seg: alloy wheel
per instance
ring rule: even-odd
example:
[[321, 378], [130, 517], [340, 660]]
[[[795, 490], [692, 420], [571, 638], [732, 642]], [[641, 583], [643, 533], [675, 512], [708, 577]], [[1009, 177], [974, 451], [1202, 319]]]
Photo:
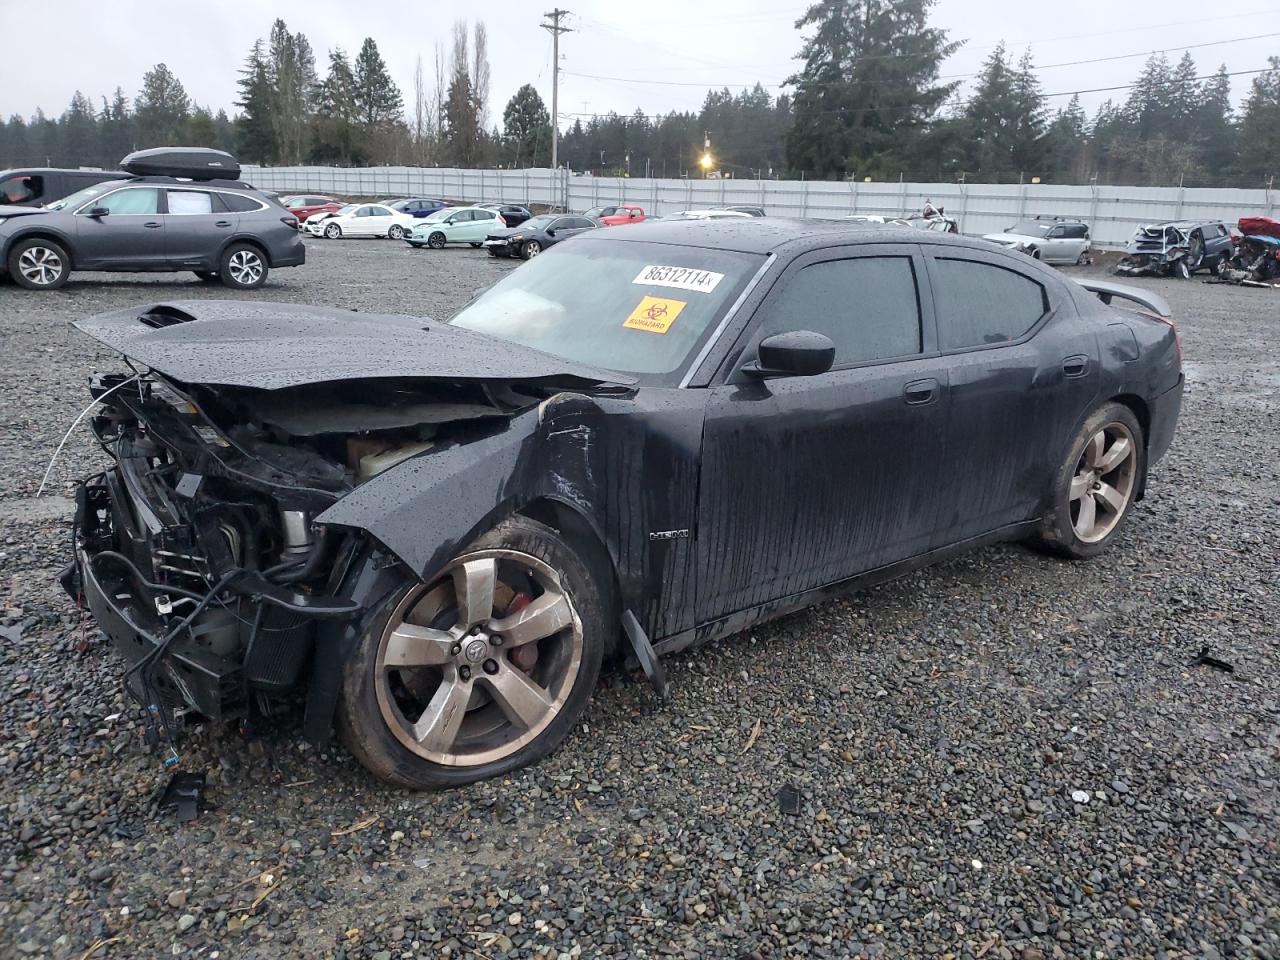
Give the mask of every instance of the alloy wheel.
[[458, 558], [432, 583], [409, 593], [391, 614], [376, 654], [376, 695], [382, 719], [401, 744], [414, 753], [437, 764], [458, 767], [480, 765], [507, 757], [538, 738], [565, 705], [581, 667], [584, 631], [572, 601], [556, 572], [541, 560], [523, 552], [501, 549], [480, 551]]
[[388, 238], [395, 240], [402, 240], [404, 237], [404, 229], [398, 225], [393, 225], [388, 232]]
[[34, 285], [47, 286], [57, 281], [65, 268], [62, 257], [53, 249], [42, 246], [33, 246], [22, 252], [18, 259], [18, 268], [24, 278]]
[[228, 271], [232, 279], [237, 285], [250, 286], [256, 283], [261, 279], [263, 272], [263, 263], [260, 256], [251, 250], [243, 249], [235, 252], [228, 260]]
[[329, 239], [337, 239], [341, 237], [341, 228], [336, 224], [330, 224], [324, 228], [324, 236]]
[[1085, 543], [1096, 543], [1106, 538], [1116, 527], [1131, 501], [1136, 484], [1138, 459], [1135, 439], [1127, 425], [1114, 421], [1100, 429], [1086, 444], [1071, 482], [1069, 496], [1072, 523], [1076, 538]]
[[534, 239], [526, 243], [524, 251], [526, 259], [531, 259], [542, 253], [542, 247], [540, 243]]

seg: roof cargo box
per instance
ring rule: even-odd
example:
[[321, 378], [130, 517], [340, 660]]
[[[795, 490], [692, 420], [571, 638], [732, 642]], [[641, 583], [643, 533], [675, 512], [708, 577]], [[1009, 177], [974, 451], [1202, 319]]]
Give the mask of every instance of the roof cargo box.
[[162, 147], [133, 152], [124, 158], [119, 166], [127, 172], [139, 176], [163, 176], [196, 180], [210, 180], [214, 179], [235, 180], [240, 177], [240, 166], [237, 160], [228, 153], [213, 149], [189, 147]]

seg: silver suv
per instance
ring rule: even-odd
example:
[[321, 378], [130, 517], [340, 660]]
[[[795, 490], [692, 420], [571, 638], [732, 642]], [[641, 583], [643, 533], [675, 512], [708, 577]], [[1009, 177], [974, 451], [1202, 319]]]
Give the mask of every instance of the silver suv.
[[1083, 264], [1089, 262], [1090, 236], [1088, 225], [1079, 219], [1051, 216], [1038, 216], [1033, 219], [1020, 222], [1008, 228], [1002, 233], [985, 235], [984, 239], [1018, 251], [1048, 263]]
[[[48, 290], [63, 286], [72, 270], [164, 272], [191, 271], [205, 281], [219, 280], [231, 288], [251, 289], [263, 285], [271, 268], [302, 265], [306, 253], [297, 219], [272, 198], [236, 179], [211, 179], [201, 176], [136, 176], [93, 184], [45, 207], [0, 206], [0, 263], [16, 283], [29, 289]], [[151, 168], [128, 157], [122, 166], [135, 172]], [[192, 157], [217, 151], [191, 151]], [[185, 174], [182, 167], [168, 167]]]

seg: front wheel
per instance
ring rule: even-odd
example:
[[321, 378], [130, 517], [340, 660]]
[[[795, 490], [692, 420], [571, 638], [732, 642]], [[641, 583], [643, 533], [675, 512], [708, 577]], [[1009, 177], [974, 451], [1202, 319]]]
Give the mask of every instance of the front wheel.
[[36, 238], [16, 242], [10, 251], [7, 262], [8, 272], [17, 284], [28, 289], [43, 290], [57, 289], [66, 283], [70, 272], [70, 258], [66, 250], [59, 244], [51, 240]]
[[543, 249], [541, 243], [537, 240], [529, 240], [524, 245], [522, 252], [524, 259], [531, 259], [539, 255]]
[[225, 286], [238, 289], [256, 289], [265, 283], [268, 273], [268, 266], [262, 253], [257, 247], [243, 243], [236, 243], [228, 247], [221, 259], [218, 274]]
[[403, 240], [405, 236], [405, 231], [403, 227], [399, 225], [392, 225], [389, 229], [387, 235], [389, 239], [398, 240]]
[[552, 527], [515, 515], [478, 540], [427, 584], [413, 583], [392, 596], [367, 620], [358, 649], [345, 669], [338, 725], [347, 747], [376, 777], [416, 789], [455, 786], [507, 773], [546, 757], [566, 737], [589, 699], [616, 622], [609, 580]]
[[1103, 552], [1124, 523], [1145, 473], [1146, 452], [1142, 429], [1134, 413], [1126, 406], [1113, 402], [1105, 405], [1088, 418], [1076, 435], [1056, 475], [1052, 506], [1042, 518], [1036, 539], [1040, 545], [1072, 559], [1088, 559]]
[[1192, 275], [1192, 269], [1185, 258], [1177, 260], [1173, 268], [1174, 275], [1180, 279], [1189, 280]]
[[441, 232], [437, 231], [430, 234], [428, 238], [428, 245], [433, 249], [443, 249], [446, 244], [446, 240], [445, 235]]
[[324, 228], [324, 236], [328, 239], [340, 239], [342, 236], [342, 230], [339, 224], [331, 223]]

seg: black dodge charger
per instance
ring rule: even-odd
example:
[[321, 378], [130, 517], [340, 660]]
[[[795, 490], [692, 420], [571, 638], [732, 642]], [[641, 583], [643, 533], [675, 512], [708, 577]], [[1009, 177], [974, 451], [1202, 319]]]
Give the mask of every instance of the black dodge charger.
[[250, 302], [176, 301], [111, 312], [75, 325], [131, 360], [128, 371], [96, 380], [94, 429], [116, 463], [79, 489], [75, 563], [64, 579], [127, 657], [126, 685], [165, 736], [180, 709], [226, 718], [262, 710], [274, 698], [306, 691], [305, 735], [320, 740], [336, 725], [351, 751], [377, 776], [411, 787], [447, 786], [501, 774], [549, 754], [574, 726], [606, 661], [632, 651], [657, 680], [658, 657], [996, 540], [1028, 539], [1076, 561], [1096, 555], [1117, 538], [1174, 434], [1183, 384], [1178, 336], [1159, 297], [1101, 281], [1081, 286], [1033, 260], [975, 241], [914, 231], [771, 219], [647, 225], [588, 232], [506, 276], [447, 321]]

